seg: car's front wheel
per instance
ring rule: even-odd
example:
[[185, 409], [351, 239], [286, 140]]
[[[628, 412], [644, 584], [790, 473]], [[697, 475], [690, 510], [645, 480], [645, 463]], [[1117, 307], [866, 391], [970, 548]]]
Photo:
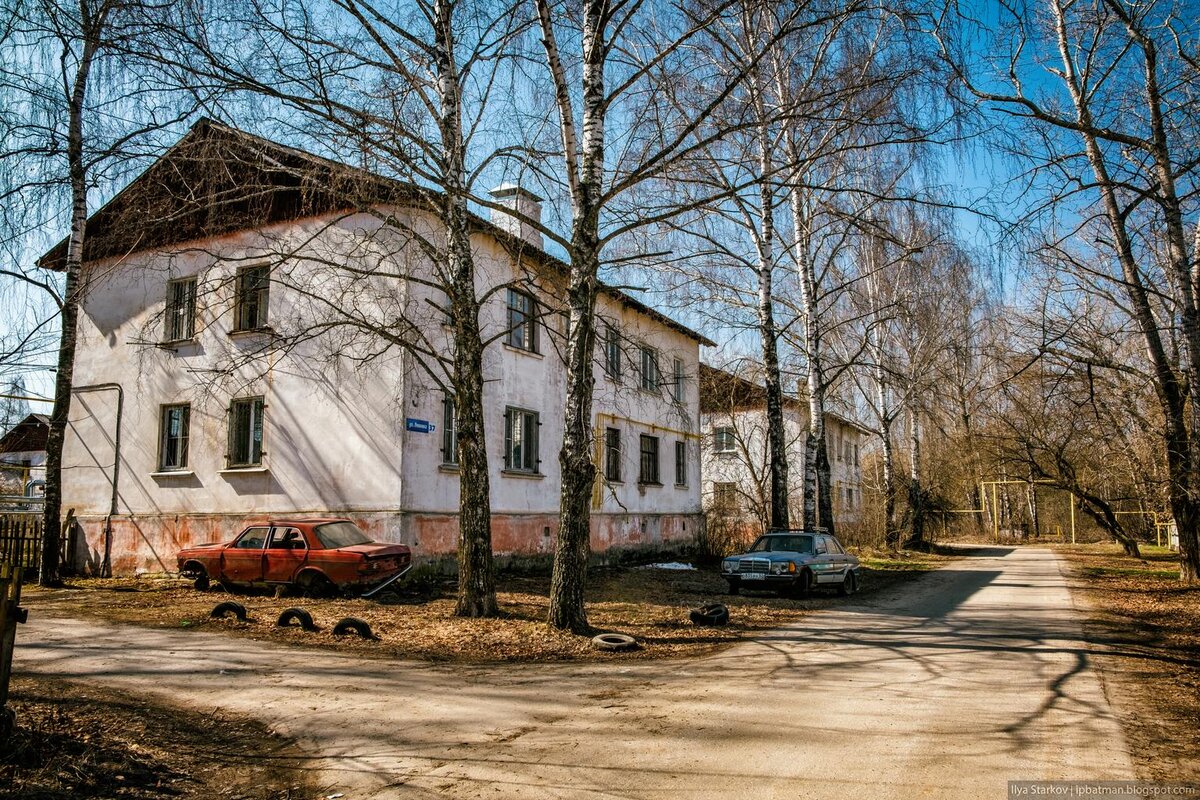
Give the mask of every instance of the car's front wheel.
[[813, 579], [812, 572], [804, 568], [797, 577], [787, 593], [791, 596], [798, 598], [807, 598], [811, 592]]
[[194, 580], [193, 584], [195, 589], [202, 592], [206, 591], [211, 587], [210, 579], [206, 571], [202, 568], [200, 568]]

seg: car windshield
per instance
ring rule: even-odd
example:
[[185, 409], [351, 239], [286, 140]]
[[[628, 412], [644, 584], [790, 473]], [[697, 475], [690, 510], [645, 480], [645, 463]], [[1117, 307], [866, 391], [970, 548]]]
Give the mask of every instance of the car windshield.
[[370, 539], [364, 532], [351, 522], [335, 522], [321, 525], [316, 528], [316, 535], [324, 548], [331, 549], [355, 545], [370, 543]]
[[751, 548], [749, 552], [788, 552], [813, 553], [813, 537], [809, 535], [770, 535], [760, 537]]

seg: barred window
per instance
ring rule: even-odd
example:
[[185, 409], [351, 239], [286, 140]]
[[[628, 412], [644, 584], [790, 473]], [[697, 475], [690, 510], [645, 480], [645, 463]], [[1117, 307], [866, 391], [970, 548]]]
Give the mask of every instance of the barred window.
[[171, 342], [191, 339], [194, 335], [194, 327], [196, 300], [196, 287], [197, 283], [195, 277], [168, 281], [165, 311], [165, 340]]

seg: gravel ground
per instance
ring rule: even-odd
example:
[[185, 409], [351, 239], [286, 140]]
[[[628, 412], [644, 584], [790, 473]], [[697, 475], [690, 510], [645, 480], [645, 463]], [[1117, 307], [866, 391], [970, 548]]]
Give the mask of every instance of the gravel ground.
[[[827, 589], [801, 601], [760, 593], [731, 596], [714, 568], [690, 571], [641, 568], [594, 569], [590, 577], [588, 614], [597, 631], [632, 634], [641, 643], [637, 652], [614, 655], [592, 649], [589, 638], [555, 630], [544, 624], [548, 606], [548, 577], [509, 577], [499, 580], [500, 619], [464, 619], [453, 616], [453, 584], [439, 584], [383, 603], [363, 600], [323, 600], [254, 594], [195, 591], [185, 580], [159, 578], [70, 580], [65, 589], [45, 590], [29, 586], [23, 599], [33, 615], [91, 617], [113, 622], [159, 627], [219, 631], [233, 635], [391, 658], [478, 662], [590, 660], [700, 656], [747, 636], [792, 623], [813, 610], [834, 607], [846, 601]], [[865, 568], [861, 594], [866, 596], [914, 578], [948, 561], [948, 556], [903, 553], [862, 555]], [[698, 628], [689, 622], [688, 609], [713, 601], [729, 606], [731, 622], [724, 628]], [[281, 611], [295, 605], [308, 610], [321, 630], [312, 632], [274, 626]], [[377, 640], [331, 635], [335, 622], [348, 615], [368, 621]], [[215, 603], [231, 599], [246, 606], [252, 621], [214, 620], [209, 615]]]

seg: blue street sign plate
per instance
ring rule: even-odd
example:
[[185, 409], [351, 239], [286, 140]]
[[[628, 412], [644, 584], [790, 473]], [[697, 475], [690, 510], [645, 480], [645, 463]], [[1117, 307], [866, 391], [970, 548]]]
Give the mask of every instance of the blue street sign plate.
[[435, 431], [436, 427], [434, 424], [426, 420], [411, 418], [406, 418], [406, 430], [411, 432], [424, 433], [431, 433]]

